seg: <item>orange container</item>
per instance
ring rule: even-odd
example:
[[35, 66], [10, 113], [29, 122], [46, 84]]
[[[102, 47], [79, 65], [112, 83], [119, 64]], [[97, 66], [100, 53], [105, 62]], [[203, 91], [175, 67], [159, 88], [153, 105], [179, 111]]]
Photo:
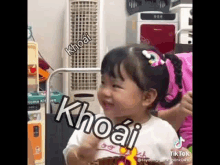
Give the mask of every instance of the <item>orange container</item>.
[[30, 139], [32, 146], [35, 162], [39, 161], [43, 158], [42, 155], [43, 146], [42, 145], [42, 124], [40, 123], [28, 123], [28, 138]]

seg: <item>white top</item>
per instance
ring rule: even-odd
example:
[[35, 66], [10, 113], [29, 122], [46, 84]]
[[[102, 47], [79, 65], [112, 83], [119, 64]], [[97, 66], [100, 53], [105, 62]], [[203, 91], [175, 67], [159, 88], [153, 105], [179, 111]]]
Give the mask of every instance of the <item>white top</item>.
[[[140, 133], [135, 144], [135, 146], [137, 149], [137, 157], [140, 158], [149, 158], [152, 160], [164, 161], [168, 162], [165, 164], [172, 164], [171, 155], [171, 149], [174, 148], [174, 144], [178, 139], [177, 133], [176, 132], [172, 126], [166, 121], [154, 116], [151, 116], [151, 117], [146, 123], [142, 124], [142, 129], [141, 127]], [[120, 146], [116, 145], [115, 145], [110, 141], [110, 137], [107, 138], [102, 140], [101, 140], [99, 144], [96, 159], [105, 158], [103, 157], [124, 156], [120, 154]], [[75, 145], [79, 146], [80, 142], [81, 144], [82, 137], [85, 133], [83, 132], [84, 128], [84, 122], [80, 130], [75, 130], [74, 132], [70, 138], [68, 143], [66, 147], [63, 151], [64, 157], [66, 162], [66, 157], [68, 153], [68, 149], [71, 145]], [[129, 127], [130, 129], [130, 135], [134, 127]], [[101, 115], [96, 115], [96, 118], [101, 117]], [[130, 154], [128, 152], [126, 155]]]

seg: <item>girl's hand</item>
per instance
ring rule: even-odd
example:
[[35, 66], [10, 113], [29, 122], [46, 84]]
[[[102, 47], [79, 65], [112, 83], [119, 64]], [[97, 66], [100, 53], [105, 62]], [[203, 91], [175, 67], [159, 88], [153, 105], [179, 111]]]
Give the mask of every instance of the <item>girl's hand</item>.
[[102, 140], [100, 139], [96, 137], [95, 137], [93, 133], [89, 133], [91, 134], [85, 134], [85, 136], [83, 137], [81, 145], [77, 147], [75, 153], [76, 153], [76, 157], [80, 160], [86, 162], [91, 162], [95, 160], [95, 156], [97, 152], [97, 149], [99, 142]]
[[[176, 152], [177, 154], [178, 155], [172, 154], [173, 165], [192, 165], [192, 153], [187, 149], [183, 147], [180, 149], [175, 149], [177, 148], [171, 149], [172, 152]], [[181, 156], [179, 153], [181, 152], [186, 153], [186, 156]]]
[[183, 96], [181, 101], [179, 105], [179, 111], [180, 113], [184, 113], [185, 115], [186, 116], [191, 115], [192, 117], [193, 113], [192, 115], [193, 107], [192, 109], [193, 99], [192, 97], [193, 97], [192, 91], [187, 92], [184, 96]]

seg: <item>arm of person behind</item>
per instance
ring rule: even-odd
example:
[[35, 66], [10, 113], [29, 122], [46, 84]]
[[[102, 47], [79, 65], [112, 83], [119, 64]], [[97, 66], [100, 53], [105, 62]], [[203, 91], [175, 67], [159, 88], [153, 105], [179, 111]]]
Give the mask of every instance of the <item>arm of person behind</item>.
[[168, 121], [177, 132], [180, 127], [184, 119], [183, 115], [178, 121], [177, 116], [177, 112], [179, 108], [179, 105], [176, 106], [169, 109], [159, 110], [158, 114], [158, 118], [159, 117], [164, 120]]
[[176, 131], [178, 131], [183, 122], [188, 115], [192, 115], [192, 103], [193, 105], [192, 98], [192, 91], [188, 91], [183, 97], [180, 103], [175, 106], [168, 109], [165, 109], [159, 106], [158, 108], [159, 112], [158, 113], [158, 117], [162, 118], [164, 120], [168, 121], [173, 127]]

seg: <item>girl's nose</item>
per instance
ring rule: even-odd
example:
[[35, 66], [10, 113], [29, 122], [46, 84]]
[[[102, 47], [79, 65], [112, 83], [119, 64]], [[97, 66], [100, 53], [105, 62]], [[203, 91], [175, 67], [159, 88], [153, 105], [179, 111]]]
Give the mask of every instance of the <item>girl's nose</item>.
[[112, 93], [110, 88], [109, 87], [106, 87], [102, 88], [102, 93], [104, 97], [111, 97]]

